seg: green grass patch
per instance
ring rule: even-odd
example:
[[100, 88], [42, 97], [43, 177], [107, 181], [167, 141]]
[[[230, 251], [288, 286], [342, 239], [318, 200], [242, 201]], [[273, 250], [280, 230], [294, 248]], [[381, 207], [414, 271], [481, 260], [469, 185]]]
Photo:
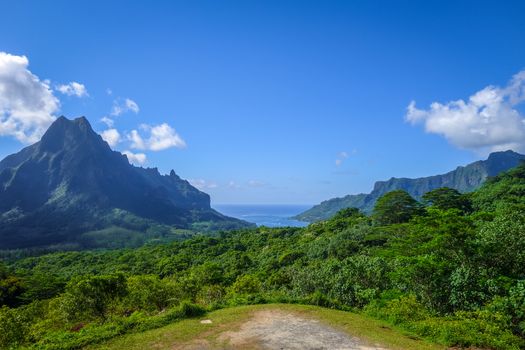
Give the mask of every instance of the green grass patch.
[[[317, 319], [334, 328], [364, 341], [372, 345], [377, 344], [392, 350], [435, 350], [445, 348], [410, 336], [393, 327], [364, 315], [312, 306], [281, 304], [271, 304], [269, 305], [255, 305], [235, 307], [213, 311], [199, 318], [187, 319], [153, 330], [118, 337], [104, 343], [87, 347], [87, 349], [111, 350], [126, 349], [170, 349], [189, 342], [204, 342], [212, 348], [220, 348], [224, 345], [218, 338], [223, 332], [235, 330], [250, 318], [253, 313], [259, 310], [277, 309], [295, 313], [304, 318], [310, 318]], [[201, 319], [211, 319], [213, 324], [200, 324]]]

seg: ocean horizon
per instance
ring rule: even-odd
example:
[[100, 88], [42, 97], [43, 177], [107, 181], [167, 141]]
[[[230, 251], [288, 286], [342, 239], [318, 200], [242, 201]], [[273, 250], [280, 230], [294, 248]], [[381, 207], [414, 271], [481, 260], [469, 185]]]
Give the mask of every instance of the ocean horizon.
[[275, 227], [304, 227], [308, 225], [308, 223], [290, 218], [312, 207], [312, 205], [294, 205], [272, 204], [217, 204], [211, 206], [216, 210], [225, 215], [240, 219], [249, 222], [254, 223], [258, 226]]

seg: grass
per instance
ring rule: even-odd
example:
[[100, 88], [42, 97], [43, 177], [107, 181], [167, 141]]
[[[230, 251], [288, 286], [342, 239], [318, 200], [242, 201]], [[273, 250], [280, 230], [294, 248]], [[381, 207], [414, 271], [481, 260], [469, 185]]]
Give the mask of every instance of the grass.
[[[257, 305], [243, 306], [213, 311], [202, 317], [180, 321], [161, 328], [140, 333], [121, 336], [104, 343], [90, 346], [86, 349], [110, 350], [127, 349], [173, 349], [179, 345], [190, 342], [197, 344], [205, 344], [213, 348], [221, 348], [218, 337], [224, 332], [238, 329], [241, 325], [251, 317], [253, 313], [259, 310], [276, 309], [294, 313], [304, 318], [312, 318], [317, 319], [334, 328], [359, 338], [367, 343], [381, 346], [393, 350], [441, 350], [445, 347], [414, 338], [382, 322], [363, 315], [313, 306], [280, 304], [271, 304], [269, 305]], [[201, 319], [209, 319], [214, 322], [210, 324], [200, 324]]]

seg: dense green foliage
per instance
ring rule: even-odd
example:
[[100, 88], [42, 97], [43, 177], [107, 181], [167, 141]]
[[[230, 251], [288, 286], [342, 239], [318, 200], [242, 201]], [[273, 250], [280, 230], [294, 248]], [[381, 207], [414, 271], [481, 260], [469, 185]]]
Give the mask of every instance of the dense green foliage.
[[439, 188], [426, 193], [422, 197], [423, 201], [427, 206], [431, 206], [438, 209], [443, 210], [455, 209], [459, 210], [463, 213], [468, 213], [472, 211], [472, 204], [470, 200], [468, 195], [462, 194], [458, 191], [454, 189], [446, 187], [442, 187], [444, 188]]
[[427, 195], [426, 208], [398, 193], [387, 195], [384, 202], [389, 205], [401, 196], [412, 208], [408, 217], [401, 210], [397, 219], [395, 210], [388, 212], [388, 221], [369, 217], [354, 209], [345, 209], [329, 220], [313, 224], [306, 228], [262, 228], [223, 232], [214, 236], [198, 236], [181, 241], [132, 249], [56, 253], [6, 261], [7, 268], [2, 268], [0, 286], [17, 286], [1, 289], [4, 306], [0, 311], [0, 348], [14, 348], [71, 349], [126, 333], [153, 328], [202, 311], [234, 305], [273, 302], [305, 303], [346, 310], [356, 310], [383, 319], [412, 333], [445, 345], [499, 349], [519, 349], [524, 347], [525, 327], [525, 165], [488, 181], [480, 190], [467, 197], [445, 189]]
[[405, 191], [401, 190], [396, 190], [390, 192], [379, 198], [374, 208], [372, 215], [377, 224], [382, 225], [387, 225], [403, 223], [408, 221], [421, 212], [421, 205]]

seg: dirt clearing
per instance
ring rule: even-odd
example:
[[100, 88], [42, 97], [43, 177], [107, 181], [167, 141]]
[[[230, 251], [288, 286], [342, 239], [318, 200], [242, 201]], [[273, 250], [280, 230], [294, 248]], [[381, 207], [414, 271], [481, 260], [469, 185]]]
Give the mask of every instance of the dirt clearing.
[[253, 313], [252, 317], [241, 325], [238, 330], [222, 332], [216, 339], [218, 343], [213, 345], [202, 341], [195, 342], [175, 348], [188, 350], [221, 348], [228, 349], [263, 349], [318, 350], [324, 349], [337, 350], [388, 350], [383, 348], [364, 343], [360, 339], [353, 337], [324, 324], [317, 320], [303, 317], [290, 312], [278, 310], [261, 310]]

